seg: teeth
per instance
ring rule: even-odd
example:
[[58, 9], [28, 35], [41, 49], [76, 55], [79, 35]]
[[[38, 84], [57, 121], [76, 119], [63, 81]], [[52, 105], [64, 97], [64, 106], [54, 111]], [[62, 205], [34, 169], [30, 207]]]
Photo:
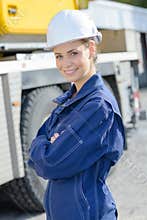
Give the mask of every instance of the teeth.
[[67, 70], [69, 71], [65, 71], [65, 73], [70, 74], [71, 74], [76, 70]]

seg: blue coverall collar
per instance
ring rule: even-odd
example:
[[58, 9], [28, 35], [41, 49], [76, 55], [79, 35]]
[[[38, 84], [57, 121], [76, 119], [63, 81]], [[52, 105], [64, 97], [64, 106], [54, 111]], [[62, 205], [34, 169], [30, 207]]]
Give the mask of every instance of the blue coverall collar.
[[[97, 74], [92, 75], [82, 87], [79, 91], [76, 96], [75, 96], [71, 99], [70, 99], [72, 95], [76, 92], [76, 87], [74, 83], [73, 83], [68, 91], [66, 91], [63, 95], [56, 97], [58, 98], [53, 99], [53, 102], [56, 102], [57, 104], [67, 106], [82, 98], [86, 96], [92, 92], [103, 86], [103, 82], [101, 78], [100, 74], [96, 73]], [[67, 103], [66, 101], [69, 99], [69, 100]]]

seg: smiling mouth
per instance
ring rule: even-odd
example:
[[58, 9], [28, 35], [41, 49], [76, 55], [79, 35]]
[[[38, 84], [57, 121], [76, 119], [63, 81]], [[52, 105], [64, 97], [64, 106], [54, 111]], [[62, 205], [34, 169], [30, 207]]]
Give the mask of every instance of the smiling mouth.
[[78, 69], [74, 69], [70, 70], [64, 70], [64, 72], [66, 75], [70, 75], [74, 74], [77, 70]]

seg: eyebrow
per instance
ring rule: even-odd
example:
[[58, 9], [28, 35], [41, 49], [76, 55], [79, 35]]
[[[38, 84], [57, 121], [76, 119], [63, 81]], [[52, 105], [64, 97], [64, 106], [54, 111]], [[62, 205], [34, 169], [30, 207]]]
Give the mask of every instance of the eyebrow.
[[[69, 53], [70, 53], [76, 50], [77, 49], [72, 49], [68, 51], [66, 52]], [[56, 56], [57, 54], [61, 54], [63, 53], [55, 52]]]

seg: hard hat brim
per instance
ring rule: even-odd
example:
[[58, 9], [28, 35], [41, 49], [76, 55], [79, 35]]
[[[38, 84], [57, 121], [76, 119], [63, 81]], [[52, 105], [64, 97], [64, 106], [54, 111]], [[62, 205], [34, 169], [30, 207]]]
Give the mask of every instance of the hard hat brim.
[[65, 41], [62, 42], [51, 47], [48, 47], [48, 44], [44, 49], [44, 51], [53, 51], [54, 48], [65, 43], [76, 41], [84, 39], [89, 39], [94, 37], [97, 44], [100, 44], [102, 41], [102, 36], [101, 32], [97, 32], [99, 33], [97, 35], [89, 36], [78, 37], [73, 40]]

